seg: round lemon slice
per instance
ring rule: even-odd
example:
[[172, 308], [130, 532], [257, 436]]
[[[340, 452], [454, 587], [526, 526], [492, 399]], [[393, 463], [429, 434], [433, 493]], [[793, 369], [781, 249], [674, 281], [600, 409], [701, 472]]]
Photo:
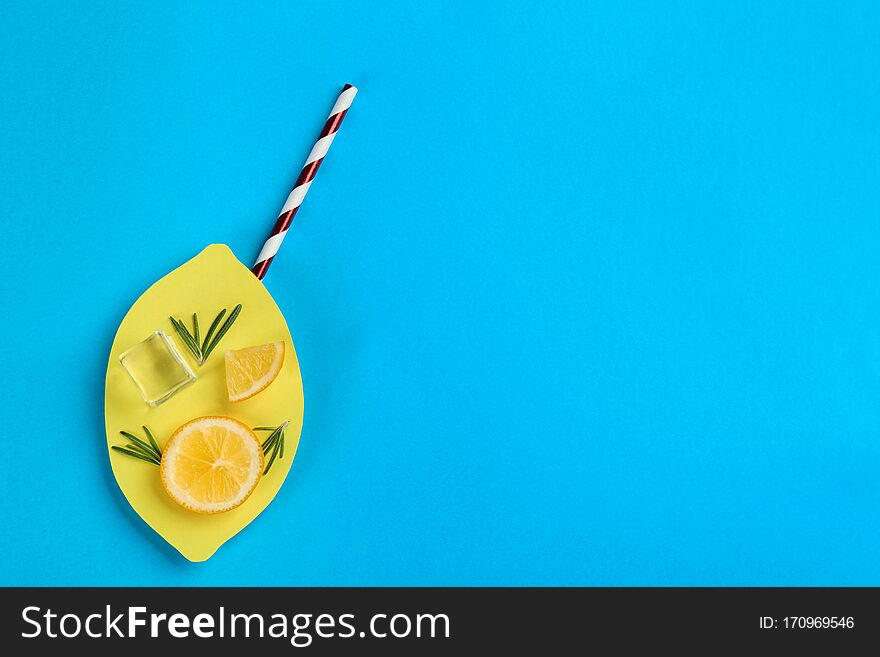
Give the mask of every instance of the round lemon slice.
[[212, 514], [230, 510], [242, 504], [254, 490], [261, 477], [264, 466], [262, 447], [257, 437], [249, 427], [230, 417], [208, 416], [194, 419], [177, 429], [168, 441], [163, 452], [160, 467], [162, 483], [170, 497], [183, 507], [199, 513]]
[[266, 388], [276, 379], [281, 370], [284, 361], [285, 351], [284, 342], [275, 342], [226, 352], [225, 359], [226, 380], [228, 397], [231, 402], [238, 402], [252, 397]]

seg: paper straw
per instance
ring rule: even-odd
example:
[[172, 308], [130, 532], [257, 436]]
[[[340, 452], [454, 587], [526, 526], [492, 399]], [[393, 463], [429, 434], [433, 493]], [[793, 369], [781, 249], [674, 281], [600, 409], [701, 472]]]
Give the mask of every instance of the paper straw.
[[257, 279], [263, 279], [286, 234], [297, 211], [302, 203], [319, 168], [330, 147], [342, 121], [357, 92], [357, 88], [347, 83], [336, 102], [298, 177], [296, 182], [282, 209], [268, 238], [264, 244], [252, 270]]

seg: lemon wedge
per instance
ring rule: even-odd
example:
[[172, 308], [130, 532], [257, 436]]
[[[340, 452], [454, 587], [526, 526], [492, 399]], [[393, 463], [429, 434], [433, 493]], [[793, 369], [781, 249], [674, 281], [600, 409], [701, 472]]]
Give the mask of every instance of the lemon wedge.
[[280, 372], [284, 361], [285, 349], [283, 341], [225, 352], [226, 381], [228, 397], [231, 402], [236, 402], [251, 398], [268, 387], [276, 378]]

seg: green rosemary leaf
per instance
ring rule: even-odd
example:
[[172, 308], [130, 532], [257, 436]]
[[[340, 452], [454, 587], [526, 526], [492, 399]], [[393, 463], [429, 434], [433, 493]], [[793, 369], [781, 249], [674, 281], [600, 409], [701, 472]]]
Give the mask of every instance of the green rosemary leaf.
[[253, 427], [252, 430], [257, 431], [273, 431], [277, 430], [277, 427], [259, 426], [261, 427]]
[[277, 448], [272, 454], [266, 467], [263, 474], [266, 475], [269, 471], [274, 462], [276, 457], [278, 453]]
[[185, 326], [178, 320], [170, 316], [172, 323], [181, 339], [196, 359], [201, 361], [201, 355], [200, 350], [193, 340]]
[[182, 333], [185, 337], [189, 348], [197, 359], [201, 360], [201, 355], [202, 353], [198, 343], [182, 321], [178, 319], [178, 325]]
[[286, 421], [281, 425], [279, 434], [280, 450], [280, 454], [279, 458], [283, 459], [284, 455], [285, 441], [285, 431], [290, 421]]
[[120, 431], [120, 434], [124, 436], [137, 445], [144, 449], [148, 453], [152, 453], [153, 451], [152, 447], [142, 440], [129, 432], [125, 431]]
[[205, 336], [204, 340], [201, 346], [202, 353], [206, 352], [208, 346], [212, 337], [220, 322], [227, 312], [224, 307], [218, 314], [214, 320]]
[[207, 359], [222, 338], [231, 327], [241, 311], [242, 305], [238, 304], [233, 310], [222, 326], [217, 332], [211, 343], [205, 351], [203, 355], [203, 359]]
[[198, 317], [196, 313], [193, 313], [193, 331], [192, 336], [194, 341], [197, 346], [200, 344], [199, 329]]
[[[177, 321], [173, 316], [169, 316], [169, 319], [176, 332], [180, 333], [180, 329]], [[181, 337], [183, 337], [182, 334]]]
[[149, 458], [125, 448], [113, 445], [111, 449], [135, 458], [157, 465], [160, 463], [154, 459]]
[[152, 433], [146, 425], [143, 425], [142, 427], [147, 437], [154, 449], [157, 454], [161, 455], [161, 450], [158, 445]]

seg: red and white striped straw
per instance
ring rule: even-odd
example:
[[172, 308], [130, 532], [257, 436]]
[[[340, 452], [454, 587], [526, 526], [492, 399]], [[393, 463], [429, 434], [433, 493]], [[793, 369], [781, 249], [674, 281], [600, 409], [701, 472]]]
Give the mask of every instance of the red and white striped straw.
[[300, 174], [277, 219], [269, 237], [264, 244], [252, 270], [257, 279], [263, 279], [286, 234], [297, 211], [304, 199], [317, 172], [332, 143], [341, 123], [357, 92], [357, 88], [346, 83], [333, 108], [302, 169]]

